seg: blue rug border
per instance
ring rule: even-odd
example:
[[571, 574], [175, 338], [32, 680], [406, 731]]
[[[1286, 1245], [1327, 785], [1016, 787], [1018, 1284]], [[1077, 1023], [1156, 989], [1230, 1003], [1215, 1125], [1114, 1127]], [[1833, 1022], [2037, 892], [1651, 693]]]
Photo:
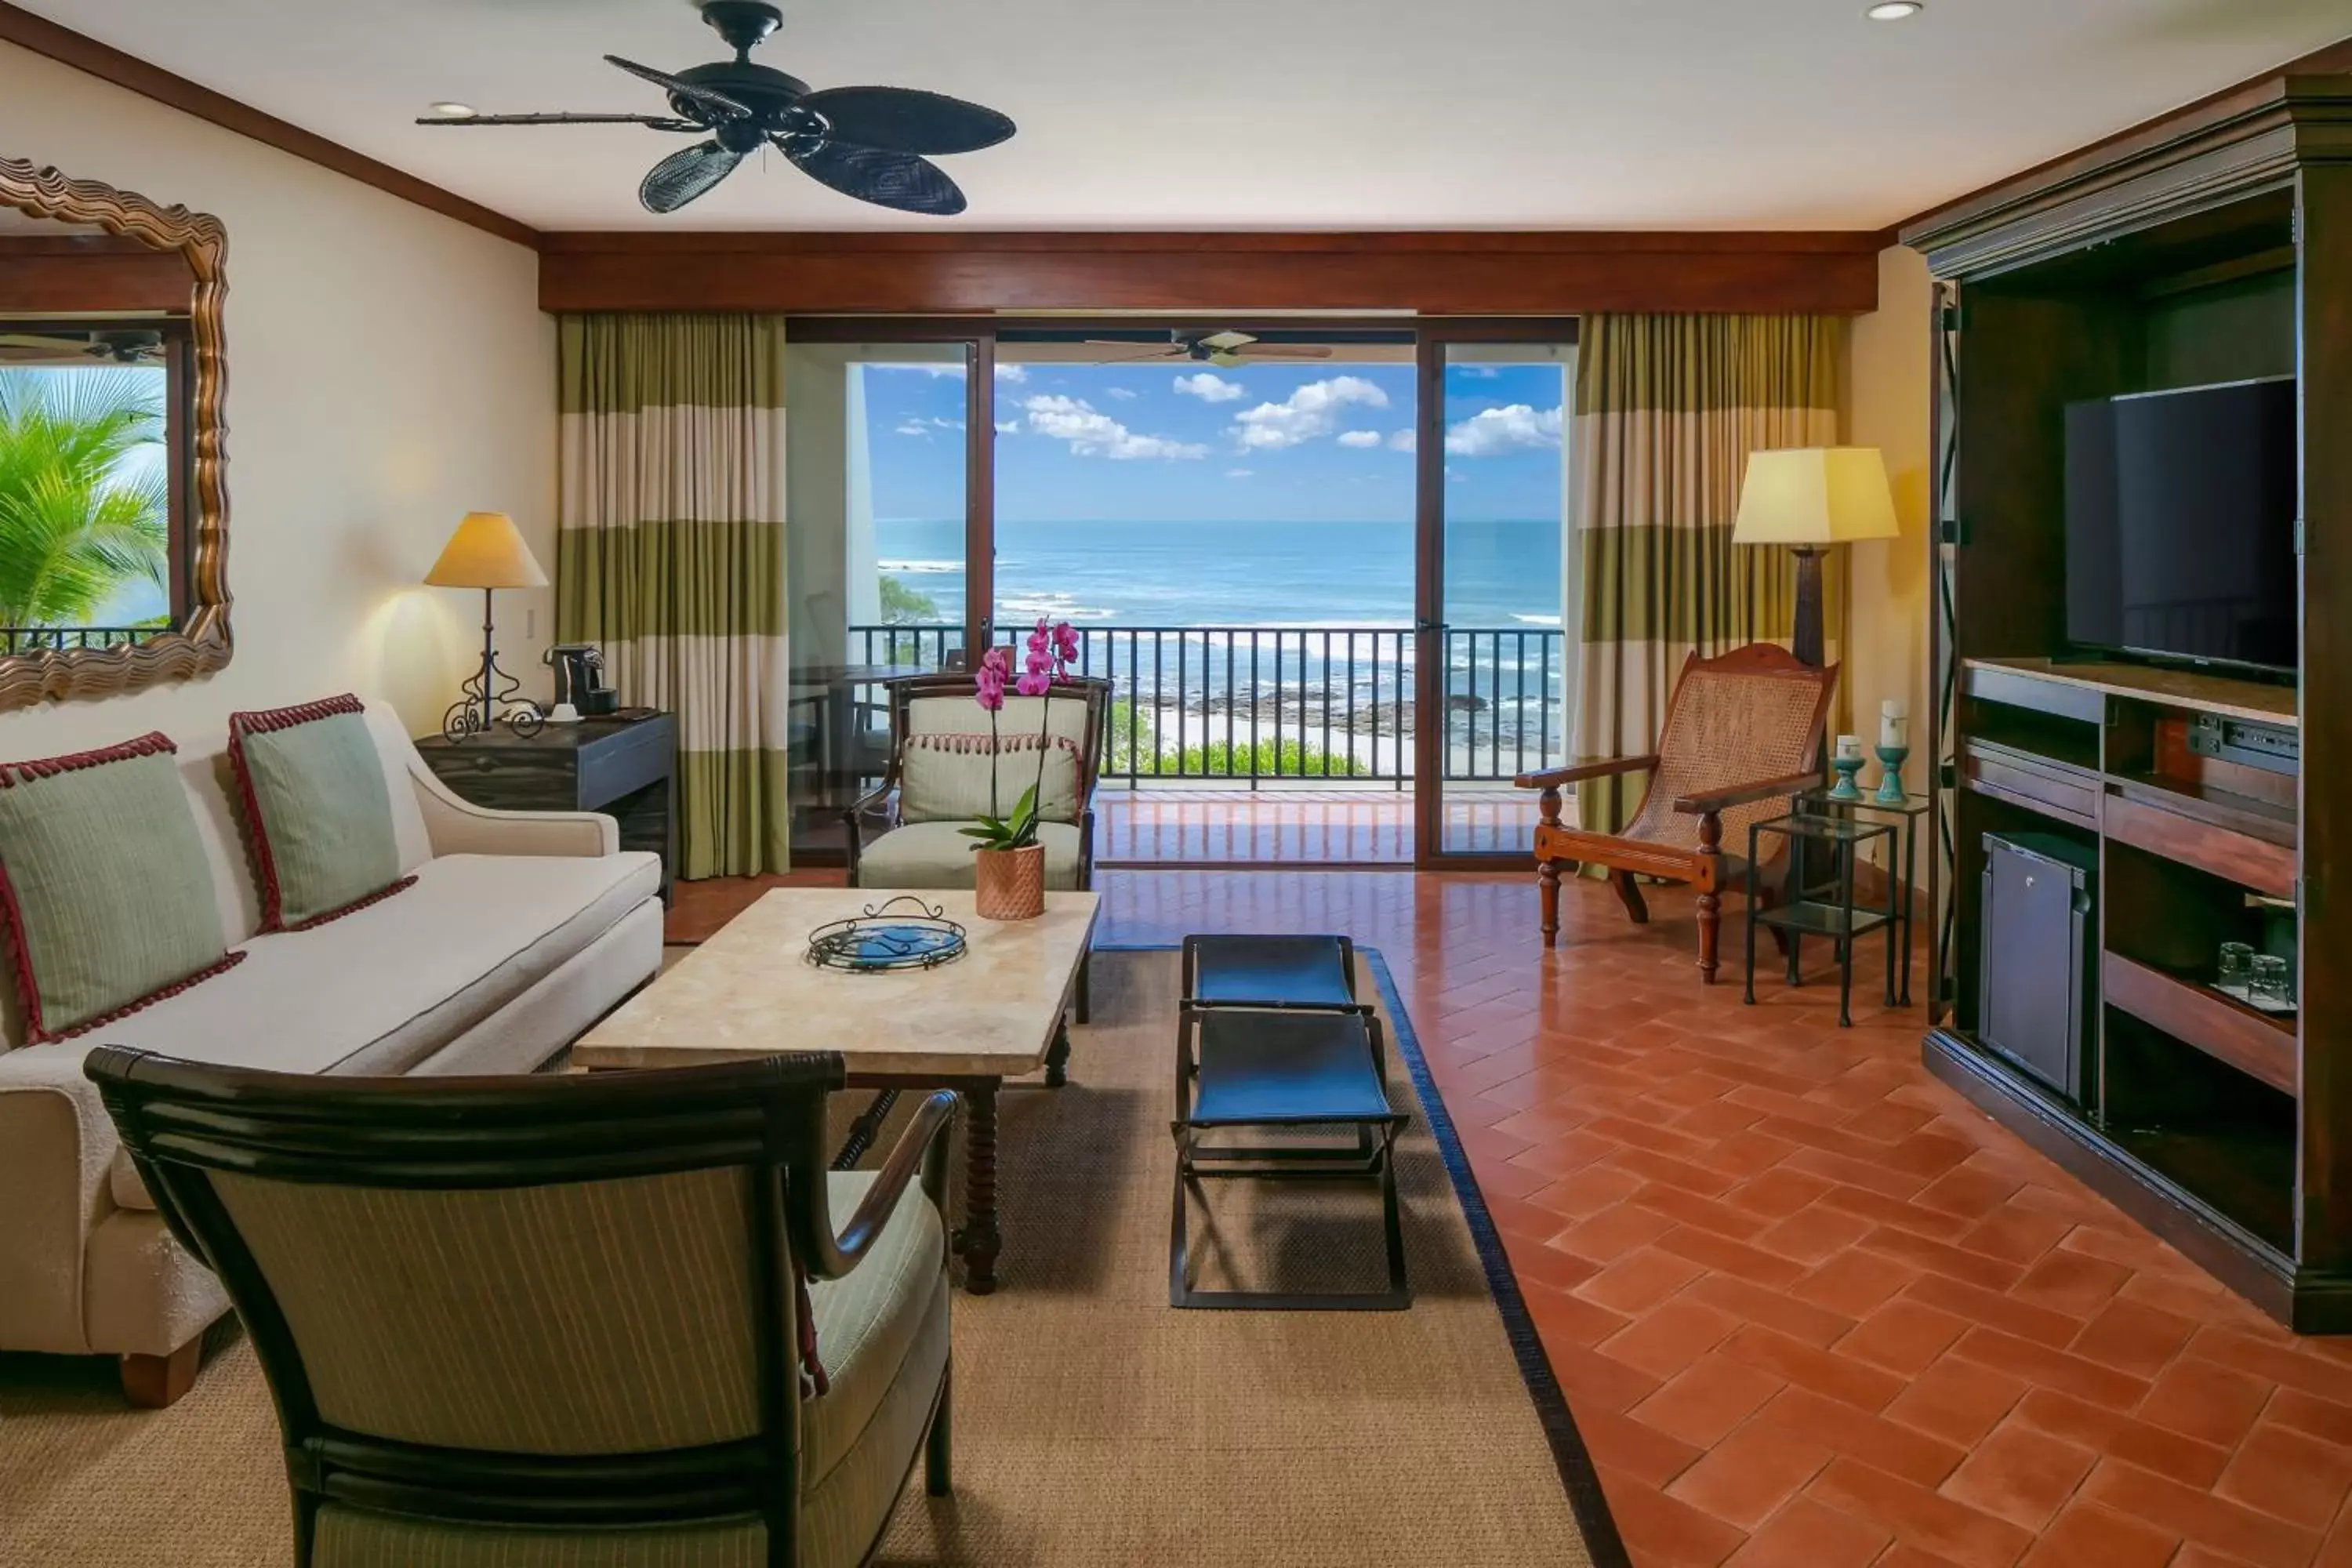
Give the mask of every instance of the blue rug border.
[[[1393, 1026], [1395, 1047], [1405, 1064], [1474, 1240], [1491, 1296], [1503, 1321], [1512, 1351], [1595, 1568], [1633, 1568], [1630, 1554], [1608, 1504], [1599, 1474], [1550, 1363], [1444, 1101], [1429, 1068], [1411, 1016], [1381, 949], [1358, 943], [1355, 952], [1367, 960]], [[1181, 951], [1176, 942], [1097, 942], [1091, 952], [1150, 952]]]

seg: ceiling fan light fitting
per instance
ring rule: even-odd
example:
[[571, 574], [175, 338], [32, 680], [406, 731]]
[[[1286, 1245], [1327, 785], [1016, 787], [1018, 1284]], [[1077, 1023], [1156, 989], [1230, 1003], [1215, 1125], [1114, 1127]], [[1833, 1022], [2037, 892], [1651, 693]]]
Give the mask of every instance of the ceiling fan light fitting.
[[441, 100], [428, 104], [428, 110], [436, 118], [453, 120], [460, 120], [477, 118], [478, 110], [470, 105], [456, 101]]
[[1866, 19], [1882, 22], [1898, 21], [1912, 18], [1925, 10], [1923, 0], [1878, 0], [1877, 4], [1870, 5], [1864, 14]]

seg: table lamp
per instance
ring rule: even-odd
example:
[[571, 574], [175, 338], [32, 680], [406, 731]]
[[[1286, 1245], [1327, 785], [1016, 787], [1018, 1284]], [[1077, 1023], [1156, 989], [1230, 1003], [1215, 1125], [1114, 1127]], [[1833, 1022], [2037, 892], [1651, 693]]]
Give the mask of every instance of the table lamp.
[[1820, 668], [1824, 659], [1821, 555], [1827, 547], [1860, 540], [1898, 537], [1900, 531], [1881, 453], [1876, 447], [1848, 447], [1763, 450], [1750, 453], [1732, 537], [1735, 545], [1789, 545], [1797, 561], [1798, 588], [1792, 651], [1801, 663]]
[[460, 697], [445, 716], [444, 732], [454, 743], [472, 734], [488, 732], [500, 704], [530, 708], [514, 698], [521, 681], [498, 667], [491, 600], [495, 590], [544, 587], [550, 581], [510, 518], [502, 512], [475, 511], [467, 514], [424, 579], [428, 585], [479, 589], [485, 594], [481, 669], [462, 685]]

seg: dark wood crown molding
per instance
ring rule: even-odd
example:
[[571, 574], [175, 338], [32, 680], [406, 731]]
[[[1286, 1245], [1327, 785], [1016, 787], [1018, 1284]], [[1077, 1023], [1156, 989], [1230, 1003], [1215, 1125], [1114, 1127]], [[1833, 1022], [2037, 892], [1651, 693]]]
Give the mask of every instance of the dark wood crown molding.
[[15, 45], [514, 243], [534, 247], [539, 233], [527, 225], [73, 30], [0, 0], [0, 40]]
[[1284, 310], [1408, 311], [1429, 316], [1564, 316], [1601, 310], [1860, 313], [1876, 309], [1879, 234], [1834, 232], [990, 232], [956, 229], [935, 232], [730, 233], [552, 232], [541, 235], [541, 306], [550, 310], [756, 310], [815, 315], [982, 315], [1007, 310], [1158, 311], [1221, 315]]
[[2352, 73], [2352, 36], [2344, 39], [2025, 170], [1938, 204], [1903, 221], [1892, 230], [1908, 244], [1920, 233], [1946, 229], [2000, 205], [2005, 197], [2025, 190], [2049, 186], [2141, 153], [2256, 109], [2278, 96], [2284, 78]]

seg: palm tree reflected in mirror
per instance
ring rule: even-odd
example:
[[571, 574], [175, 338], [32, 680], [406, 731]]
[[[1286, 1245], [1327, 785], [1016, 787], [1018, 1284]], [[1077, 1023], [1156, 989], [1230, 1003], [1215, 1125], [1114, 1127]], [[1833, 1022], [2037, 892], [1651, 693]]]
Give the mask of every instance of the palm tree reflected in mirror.
[[130, 640], [170, 624], [171, 545], [165, 416], [167, 375], [161, 367], [0, 368], [0, 627], [5, 627], [8, 647], [82, 646], [102, 634], [108, 642]]

